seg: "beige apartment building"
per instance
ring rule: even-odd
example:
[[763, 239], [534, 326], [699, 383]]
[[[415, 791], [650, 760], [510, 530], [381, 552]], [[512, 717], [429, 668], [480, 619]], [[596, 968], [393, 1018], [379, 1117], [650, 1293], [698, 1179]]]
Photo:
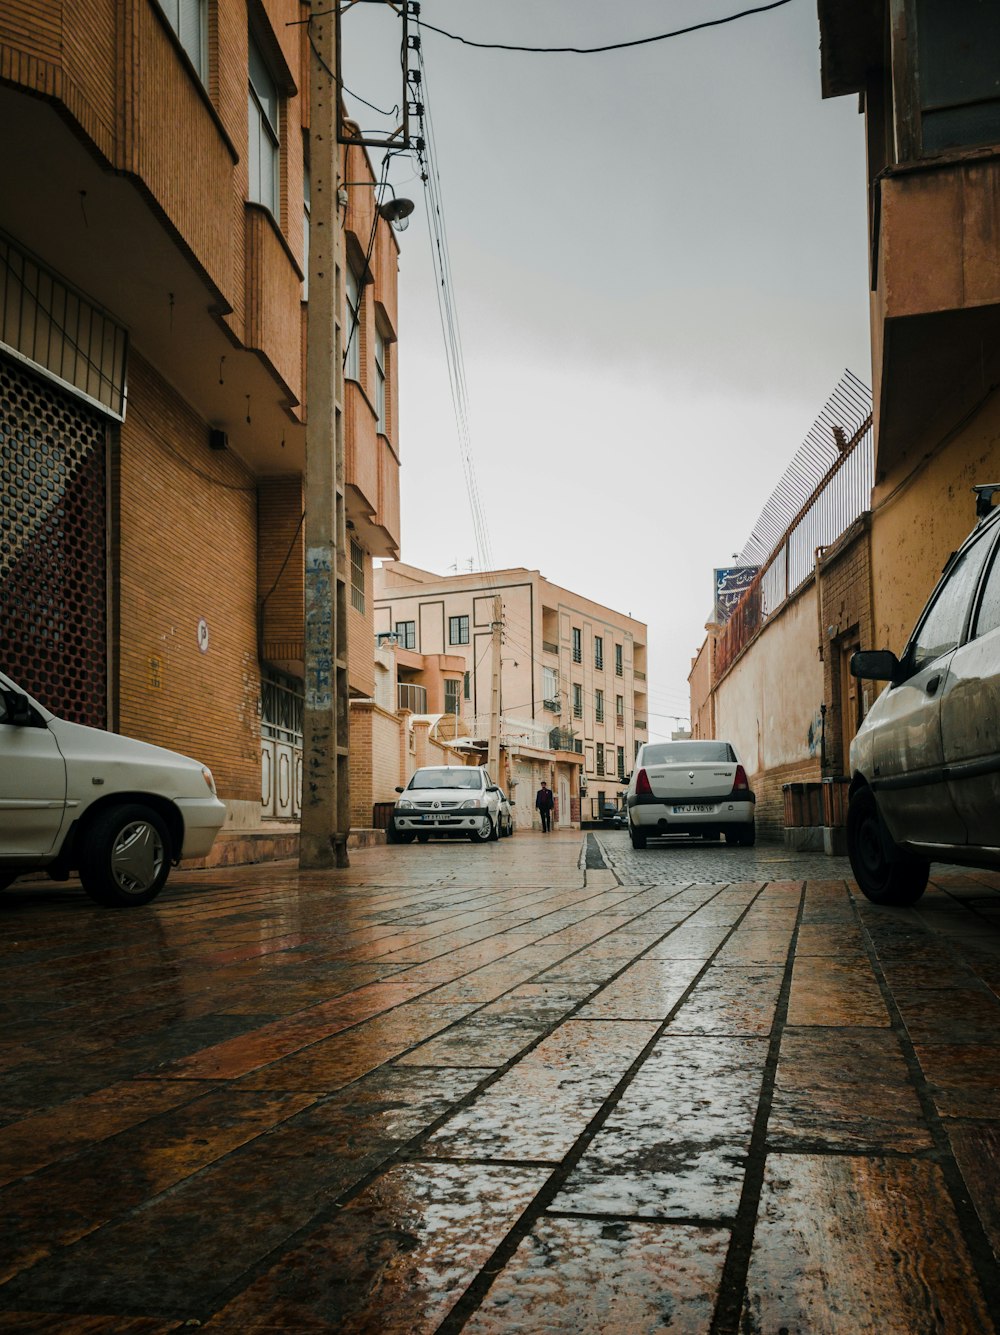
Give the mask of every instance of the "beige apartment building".
[[[4, 668], [50, 708], [75, 721], [119, 731], [196, 756], [212, 767], [230, 816], [213, 855], [227, 859], [294, 852], [297, 847], [304, 691], [303, 531], [311, 156], [323, 151], [309, 132], [310, 82], [320, 76], [298, 0], [87, 0], [16, 0], [0, 7], [0, 401], [0, 627]], [[396, 341], [397, 241], [376, 208], [375, 175], [363, 148], [339, 149], [346, 288], [359, 319], [345, 311], [345, 427], [350, 691], [365, 698], [373, 691], [371, 558], [397, 556], [399, 530]]]
[[503, 621], [500, 717], [501, 773], [494, 778], [510, 789], [516, 819], [522, 828], [535, 823], [534, 796], [542, 778], [552, 787], [556, 797], [555, 824], [570, 828], [600, 818], [602, 806], [619, 803], [638, 745], [647, 739], [647, 625], [549, 581], [537, 570], [516, 568], [443, 577], [396, 560], [375, 569], [375, 629], [377, 638], [395, 641], [400, 705], [418, 714], [436, 715], [436, 734], [485, 759], [490, 730], [494, 602], [499, 596]]

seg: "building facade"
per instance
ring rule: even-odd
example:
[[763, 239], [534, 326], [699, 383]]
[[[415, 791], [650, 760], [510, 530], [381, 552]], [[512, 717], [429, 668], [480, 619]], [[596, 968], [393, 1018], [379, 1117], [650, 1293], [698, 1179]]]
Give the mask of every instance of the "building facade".
[[[294, 851], [297, 832], [303, 697], [303, 525], [309, 217], [309, 84], [315, 67], [296, 0], [85, 0], [14, 0], [0, 9], [0, 170], [6, 185], [0, 197], [0, 626], [5, 671], [62, 715], [195, 755], [211, 766], [230, 813], [215, 856], [228, 859]], [[356, 324], [348, 351], [346, 488], [351, 544], [351, 688], [358, 696], [372, 693], [372, 559], [398, 553], [398, 464], [395, 348], [397, 247], [390, 227], [376, 215], [372, 169], [362, 149], [341, 150], [341, 215], [358, 319], [344, 311], [344, 331]]]
[[[534, 795], [542, 778], [554, 788], [557, 825], [572, 826], [600, 818], [602, 807], [618, 804], [639, 743], [647, 740], [647, 636], [645, 624], [552, 583], [536, 571], [520, 568], [444, 577], [395, 561], [376, 569], [376, 634], [395, 639], [400, 666], [400, 684], [426, 689], [427, 711], [445, 716], [437, 730], [483, 750], [489, 739], [493, 664], [491, 647], [495, 600], [500, 599], [502, 621], [500, 739], [504, 771], [498, 779], [510, 787], [519, 824], [532, 824]], [[460, 671], [448, 662], [458, 659]]]

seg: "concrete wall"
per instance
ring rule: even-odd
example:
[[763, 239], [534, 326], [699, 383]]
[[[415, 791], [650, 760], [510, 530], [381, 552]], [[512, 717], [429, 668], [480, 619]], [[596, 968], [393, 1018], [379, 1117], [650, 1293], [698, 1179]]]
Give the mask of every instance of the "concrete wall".
[[757, 796], [757, 820], [762, 832], [777, 833], [783, 828], [782, 783], [820, 778], [820, 705], [823, 700], [823, 670], [817, 654], [818, 625], [815, 581], [810, 581], [766, 626], [717, 686], [715, 702], [716, 737], [731, 741], [739, 753]]

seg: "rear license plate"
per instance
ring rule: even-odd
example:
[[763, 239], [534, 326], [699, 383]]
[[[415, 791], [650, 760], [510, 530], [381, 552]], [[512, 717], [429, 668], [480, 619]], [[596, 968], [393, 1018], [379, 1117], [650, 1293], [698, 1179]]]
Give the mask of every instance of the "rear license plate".
[[673, 814], [678, 815], [683, 814], [706, 813], [711, 813], [715, 810], [714, 805], [708, 804], [687, 804], [673, 807]]

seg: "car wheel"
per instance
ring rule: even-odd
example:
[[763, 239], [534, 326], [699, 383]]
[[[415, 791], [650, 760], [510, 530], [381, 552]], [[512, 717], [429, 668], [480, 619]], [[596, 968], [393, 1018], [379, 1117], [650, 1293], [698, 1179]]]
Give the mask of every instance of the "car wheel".
[[495, 839], [494, 828], [491, 820], [488, 816], [485, 824], [478, 827], [469, 834], [469, 840], [475, 843], [487, 842]]
[[10, 886], [17, 878], [22, 873], [18, 871], [8, 872], [0, 873], [0, 891], [4, 890]]
[[79, 873], [84, 890], [96, 902], [105, 906], [136, 906], [148, 903], [158, 895], [167, 878], [170, 866], [170, 840], [165, 824], [158, 814], [144, 806], [131, 804], [104, 810], [98, 814], [84, 836], [80, 854]]
[[873, 793], [867, 788], [861, 788], [850, 798], [847, 819], [847, 841], [848, 853], [855, 879], [867, 898], [877, 904], [903, 906], [915, 903], [923, 894], [929, 878], [929, 861], [897, 850], [881, 820]]
[[430, 838], [430, 834], [416, 834], [417, 843], [426, 844]]
[[646, 847], [647, 841], [647, 837], [645, 832], [634, 826], [630, 826], [629, 830], [632, 847], [636, 849], [642, 849]]
[[488, 837], [489, 841], [496, 841], [500, 838], [499, 817], [499, 813], [496, 824], [490, 818], [490, 824]]
[[396, 828], [394, 823], [391, 819], [386, 829], [386, 842], [389, 844], [397, 844], [402, 842], [401, 837]]
[[736, 830], [736, 844], [746, 847], [753, 847], [755, 844], [755, 823], [747, 827], [742, 827]]

